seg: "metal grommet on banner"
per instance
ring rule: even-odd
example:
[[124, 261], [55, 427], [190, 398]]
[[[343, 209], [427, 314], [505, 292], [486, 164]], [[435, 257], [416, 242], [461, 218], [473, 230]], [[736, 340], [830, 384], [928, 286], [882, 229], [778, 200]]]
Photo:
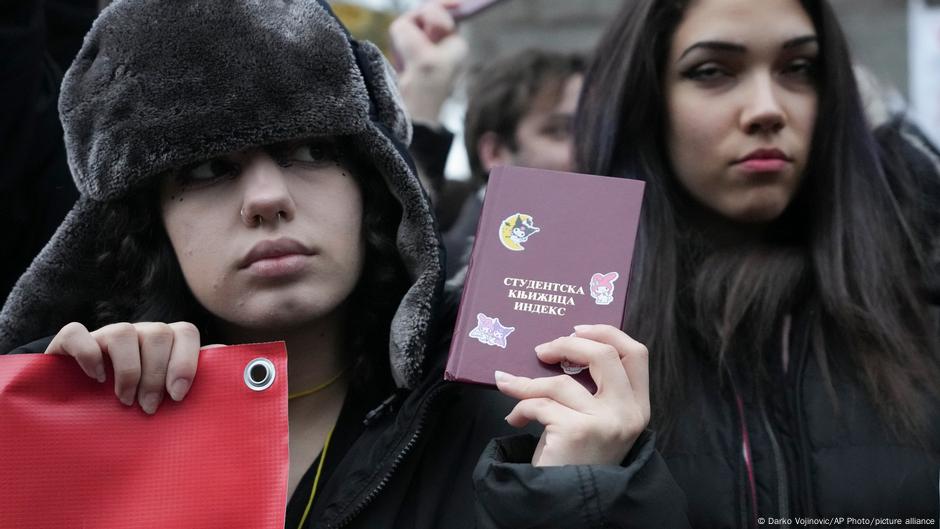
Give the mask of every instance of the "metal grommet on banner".
[[270, 387], [273, 383], [275, 378], [276, 372], [274, 364], [269, 360], [265, 358], [256, 358], [247, 364], [244, 371], [244, 380], [247, 387], [255, 391], [262, 391]]

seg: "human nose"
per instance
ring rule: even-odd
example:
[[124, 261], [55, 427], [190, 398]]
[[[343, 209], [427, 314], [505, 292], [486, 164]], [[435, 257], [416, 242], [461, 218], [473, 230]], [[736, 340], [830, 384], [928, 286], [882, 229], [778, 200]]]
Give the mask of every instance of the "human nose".
[[743, 108], [741, 116], [741, 127], [747, 134], [777, 133], [786, 126], [786, 114], [778, 92], [778, 88], [770, 73], [764, 74], [755, 74], [750, 84], [748, 98]]
[[249, 227], [255, 227], [267, 224], [273, 227], [279, 220], [288, 221], [294, 218], [296, 208], [288, 184], [287, 177], [281, 167], [265, 153], [260, 153], [252, 155], [243, 168], [241, 176], [241, 183], [243, 191], [243, 199], [240, 214], [243, 223]]

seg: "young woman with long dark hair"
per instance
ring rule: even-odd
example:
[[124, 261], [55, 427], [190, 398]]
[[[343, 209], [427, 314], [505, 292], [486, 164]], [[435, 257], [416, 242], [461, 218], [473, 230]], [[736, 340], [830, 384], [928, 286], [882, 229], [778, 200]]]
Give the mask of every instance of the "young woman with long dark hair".
[[576, 126], [576, 162], [584, 172], [645, 180], [647, 191], [631, 282], [625, 331], [649, 347], [652, 423], [670, 474], [685, 491], [692, 527], [753, 527], [761, 519], [806, 516], [918, 516], [937, 519], [940, 466], [940, 353], [936, 298], [937, 261], [931, 261], [938, 196], [925, 196], [922, 190], [937, 186], [892, 157], [879, 157], [879, 146], [868, 126], [854, 81], [847, 45], [833, 12], [824, 0], [631, 0], [626, 3], [600, 42], [586, 80]]

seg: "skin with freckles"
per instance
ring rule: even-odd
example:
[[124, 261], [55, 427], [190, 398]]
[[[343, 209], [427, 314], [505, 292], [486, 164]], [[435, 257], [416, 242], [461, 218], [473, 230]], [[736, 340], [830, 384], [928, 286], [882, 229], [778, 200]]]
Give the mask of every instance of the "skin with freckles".
[[[330, 143], [291, 145], [287, 163], [275, 159], [262, 148], [232, 154], [198, 165], [165, 179], [161, 190], [163, 222], [188, 286], [201, 305], [225, 323], [245, 329], [288, 329], [332, 313], [351, 294], [362, 269], [363, 247], [361, 240], [362, 199], [357, 183], [345, 168], [338, 164]], [[259, 244], [291, 240], [294, 247], [274, 251], [287, 254], [246, 263], [246, 256]]]
[[[664, 81], [669, 116], [667, 138], [670, 160], [679, 182], [694, 199], [708, 210], [728, 220], [745, 223], [765, 223], [778, 217], [790, 202], [800, 186], [809, 153], [816, 116], [817, 95], [814, 74], [818, 46], [812, 21], [796, 0], [769, 0], [758, 2], [743, 2], [739, 0], [697, 0], [689, 6], [672, 39]], [[780, 162], [746, 162], [747, 156], [761, 149], [780, 158]]]

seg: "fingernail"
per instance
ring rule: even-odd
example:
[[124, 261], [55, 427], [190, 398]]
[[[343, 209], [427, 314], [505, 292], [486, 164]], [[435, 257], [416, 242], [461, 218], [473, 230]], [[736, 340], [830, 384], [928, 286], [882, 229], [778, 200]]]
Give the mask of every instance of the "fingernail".
[[96, 369], [96, 380], [100, 383], [102, 383], [106, 381], [106, 376], [105, 369], [103, 365], [98, 365]]
[[140, 403], [141, 407], [146, 413], [151, 414], [155, 413], [156, 410], [159, 405], [160, 401], [160, 395], [156, 393], [147, 393], [141, 396]]
[[537, 354], [543, 352], [546, 348], [547, 344], [541, 344], [536, 346], [535, 346], [534, 350]]
[[135, 395], [133, 390], [127, 390], [118, 396], [119, 400], [126, 406], [133, 406], [135, 399]]
[[505, 383], [511, 380], [512, 376], [504, 372], [497, 370], [494, 374], [495, 379], [497, 383]]
[[180, 378], [172, 382], [170, 386], [170, 394], [171, 398], [175, 401], [180, 401], [184, 397], [186, 393], [189, 389], [191, 384], [190, 380], [184, 378]]
[[587, 330], [590, 326], [591, 325], [585, 325], [581, 324], [583, 325], [578, 325], [574, 326], [575, 331], [578, 332]]

